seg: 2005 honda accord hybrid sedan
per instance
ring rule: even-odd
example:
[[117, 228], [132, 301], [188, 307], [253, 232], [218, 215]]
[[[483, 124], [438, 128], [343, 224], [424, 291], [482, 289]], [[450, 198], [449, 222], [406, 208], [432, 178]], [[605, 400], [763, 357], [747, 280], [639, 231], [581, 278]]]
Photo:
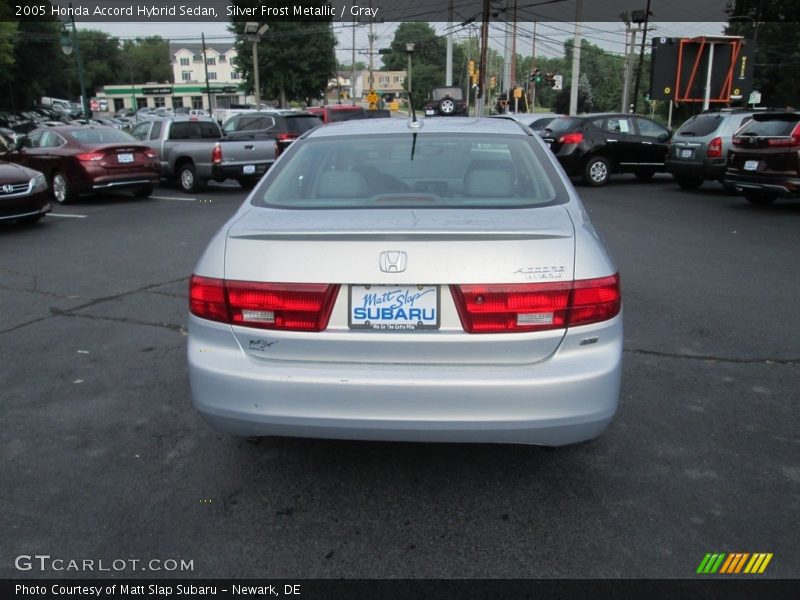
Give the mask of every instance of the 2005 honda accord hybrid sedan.
[[310, 130], [283, 154], [238, 211], [210, 242], [191, 277], [188, 356], [193, 405], [216, 428], [242, 436], [289, 436], [378, 440], [523, 443], [557, 446], [597, 437], [609, 424], [617, 408], [621, 372], [622, 320], [618, 272], [575, 192], [551, 153], [531, 130], [511, 120], [456, 118], [415, 122], [398, 119], [350, 121]]

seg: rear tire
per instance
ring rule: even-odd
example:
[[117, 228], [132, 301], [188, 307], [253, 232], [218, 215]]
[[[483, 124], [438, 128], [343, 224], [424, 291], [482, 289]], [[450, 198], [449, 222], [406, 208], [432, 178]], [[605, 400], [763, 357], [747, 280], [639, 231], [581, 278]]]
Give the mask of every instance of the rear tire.
[[189, 162], [184, 162], [179, 165], [177, 173], [179, 184], [183, 192], [189, 194], [199, 192], [203, 187], [203, 181], [198, 177], [193, 163]]
[[51, 187], [54, 200], [60, 204], [67, 204], [72, 202], [76, 199], [76, 194], [72, 190], [66, 177], [61, 171], [55, 171], [52, 176], [52, 182]]
[[703, 182], [703, 178], [687, 178], [683, 177], [679, 178], [675, 177], [676, 181], [681, 188], [687, 190], [693, 190], [699, 188]]
[[440, 114], [444, 116], [449, 116], [454, 114], [456, 108], [455, 101], [449, 97], [445, 97], [440, 101], [439, 110]]
[[148, 198], [152, 194], [154, 190], [154, 186], [150, 185], [134, 190], [133, 193], [134, 197], [139, 198]]
[[752, 204], [759, 206], [767, 206], [776, 200], [777, 195], [772, 193], [766, 192], [746, 191], [744, 194], [745, 199]]
[[595, 187], [603, 186], [607, 183], [610, 176], [611, 168], [610, 162], [604, 156], [592, 156], [585, 164], [583, 172], [583, 182], [587, 185]]

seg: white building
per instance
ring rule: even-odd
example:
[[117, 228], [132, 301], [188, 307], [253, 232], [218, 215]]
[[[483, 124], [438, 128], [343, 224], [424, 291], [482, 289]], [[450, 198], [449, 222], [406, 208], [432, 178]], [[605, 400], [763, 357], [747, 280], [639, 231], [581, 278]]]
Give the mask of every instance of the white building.
[[[174, 82], [178, 84], [205, 82], [206, 74], [202, 44], [193, 44], [183, 43], [170, 45], [170, 52], [171, 56]], [[237, 53], [235, 47], [227, 44], [223, 45], [208, 43], [206, 47], [205, 61], [208, 71], [208, 80], [210, 84], [239, 84], [242, 80], [242, 74], [237, 70], [236, 63]]]

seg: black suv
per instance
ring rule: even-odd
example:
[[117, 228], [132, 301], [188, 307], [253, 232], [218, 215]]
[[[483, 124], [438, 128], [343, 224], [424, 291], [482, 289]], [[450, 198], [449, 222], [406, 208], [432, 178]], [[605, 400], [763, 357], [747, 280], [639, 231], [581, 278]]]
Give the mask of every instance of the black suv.
[[670, 136], [669, 130], [652, 120], [636, 115], [620, 113], [598, 113], [554, 118], [541, 134], [545, 142], [552, 150], [567, 173], [571, 175], [579, 175], [587, 185], [601, 186], [607, 183], [612, 172], [632, 172], [641, 180], [648, 180], [657, 172], [663, 172], [668, 140]]
[[425, 111], [425, 116], [435, 116], [437, 115], [446, 116], [467, 115], [467, 109], [462, 90], [458, 87], [443, 87], [433, 88], [430, 94], [430, 98], [426, 104]]
[[725, 175], [725, 182], [741, 192], [749, 202], [759, 205], [771, 204], [778, 196], [800, 196], [800, 113], [792, 111], [756, 114], [733, 135], [732, 147], [728, 152], [727, 169]]
[[232, 117], [225, 122], [222, 127], [226, 139], [240, 140], [257, 139], [276, 139], [278, 155], [284, 150], [296, 139], [306, 131], [323, 124], [322, 120], [317, 116], [305, 112], [286, 110], [272, 110], [243, 113]]

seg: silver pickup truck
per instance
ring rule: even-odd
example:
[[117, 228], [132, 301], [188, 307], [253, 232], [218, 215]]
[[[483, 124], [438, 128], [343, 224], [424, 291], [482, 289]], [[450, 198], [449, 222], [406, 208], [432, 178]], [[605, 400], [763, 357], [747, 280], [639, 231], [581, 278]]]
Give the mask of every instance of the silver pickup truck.
[[144, 144], [158, 152], [163, 177], [177, 180], [185, 193], [195, 193], [204, 187], [208, 180], [222, 181], [235, 178], [245, 189], [254, 186], [277, 158], [277, 146], [275, 140], [252, 140], [238, 141], [225, 139], [217, 123], [209, 119], [175, 118], [158, 118], [141, 123], [134, 127], [130, 133]]

